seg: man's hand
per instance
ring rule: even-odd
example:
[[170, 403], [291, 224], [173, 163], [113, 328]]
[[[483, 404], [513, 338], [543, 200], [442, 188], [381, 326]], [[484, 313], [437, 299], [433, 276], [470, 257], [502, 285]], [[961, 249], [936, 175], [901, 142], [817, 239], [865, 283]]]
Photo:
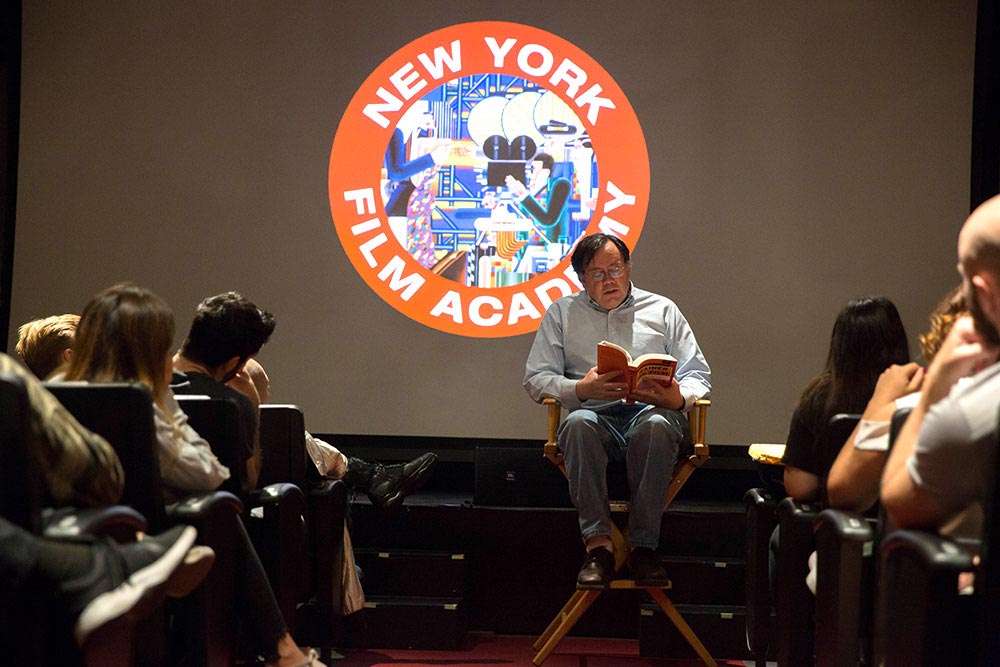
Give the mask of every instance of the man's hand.
[[645, 380], [627, 397], [653, 406], [673, 410], [682, 410], [685, 404], [685, 400], [679, 389], [679, 384], [673, 379], [668, 383], [663, 383], [653, 380]]
[[576, 395], [582, 400], [590, 399], [611, 400], [624, 399], [626, 395], [627, 384], [621, 380], [623, 374], [621, 370], [598, 374], [596, 365], [590, 369], [584, 378], [578, 381], [576, 387]]
[[259, 409], [260, 403], [260, 397], [256, 387], [251, 377], [244, 364], [233, 378], [226, 382], [227, 386], [247, 396], [253, 403], [255, 409]]
[[244, 369], [252, 382], [257, 392], [261, 404], [265, 404], [270, 402], [270, 383], [268, 375], [262, 366], [255, 358], [251, 357], [245, 362]]
[[976, 331], [971, 316], [966, 316], [957, 320], [931, 365], [927, 371], [922, 390], [922, 401], [927, 409], [948, 394], [951, 388], [959, 379], [973, 374], [995, 362], [997, 358], [998, 350], [986, 346]]
[[902, 397], [912, 393], [920, 389], [925, 373], [924, 369], [914, 362], [903, 365], [895, 364], [883, 371], [878, 380], [863, 417], [869, 419], [887, 405]]

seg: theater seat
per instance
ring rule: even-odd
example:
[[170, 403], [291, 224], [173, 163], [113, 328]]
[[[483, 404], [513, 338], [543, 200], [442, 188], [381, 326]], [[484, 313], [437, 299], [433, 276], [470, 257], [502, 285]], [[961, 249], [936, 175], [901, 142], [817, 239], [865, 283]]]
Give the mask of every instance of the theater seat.
[[[43, 508], [44, 482], [31, 448], [29, 413], [30, 407], [25, 381], [15, 375], [0, 374], [0, 513], [7, 521], [40, 536], [48, 519], [53, 528], [43, 534], [46, 539], [58, 541], [85, 542], [97, 537], [111, 537], [120, 542], [135, 539], [136, 531], [145, 528], [146, 522], [135, 510], [119, 505], [85, 510]], [[0, 650], [5, 664], [71, 667], [75, 665], [90, 667], [130, 667], [133, 663], [137, 619], [123, 619], [92, 634], [80, 651], [74, 643], [70, 627], [62, 623], [53, 606], [62, 604], [42, 590], [14, 591], [0, 585]]]
[[[769, 653], [776, 654], [780, 665], [808, 666], [814, 664], [813, 633], [814, 598], [804, 581], [808, 572], [808, 556], [815, 548], [814, 523], [822, 507], [817, 504], [796, 502], [793, 498], [774, 499], [763, 489], [751, 489], [744, 498], [747, 515], [747, 635], [748, 645], [758, 666], [763, 666]], [[825, 440], [820, 449], [826, 452], [837, 452], [850, 435], [859, 420], [860, 415], [838, 414], [831, 418], [821, 437]], [[774, 572], [769, 571], [771, 552], [770, 544], [775, 524], [779, 526]], [[834, 463], [832, 459], [823, 462], [827, 470]], [[773, 590], [770, 582], [773, 575]]]
[[[65, 382], [45, 385], [82, 425], [105, 438], [117, 452], [125, 472], [125, 486], [122, 501], [140, 512], [147, 519], [150, 532], [157, 533], [176, 523], [192, 525], [198, 529], [198, 543], [210, 546], [216, 553], [215, 563], [207, 578], [193, 594], [170, 605], [174, 611], [174, 632], [184, 639], [169, 642], [169, 652], [184, 654], [168, 659], [206, 667], [231, 665], [236, 654], [235, 619], [231, 612], [235, 593], [236, 550], [233, 525], [243, 511], [241, 500], [229, 492], [219, 491], [191, 495], [168, 508], [165, 504], [159, 468], [151, 392], [144, 386], [136, 383], [99, 383]], [[142, 663], [161, 664], [166, 661], [167, 646], [157, 645], [158, 631], [154, 629], [144, 634]]]
[[239, 436], [239, 406], [233, 399], [191, 395], [181, 395], [176, 397], [190, 424], [209, 443], [219, 460], [230, 469], [231, 477], [223, 484], [225, 488], [238, 495], [244, 506], [243, 520], [257, 553], [265, 570], [289, 631], [294, 634], [298, 596], [308, 571], [306, 523], [306, 500], [299, 486], [285, 482], [274, 483], [259, 489], [250, 489], [246, 482], [246, 454]]
[[[818, 515], [815, 524], [817, 568], [815, 611], [815, 653], [817, 667], [854, 667], [858, 664], [873, 665], [874, 606], [875, 584], [877, 577], [877, 557], [886, 521], [884, 509], [878, 503], [875, 508], [864, 515], [837, 509], [826, 509]], [[909, 407], [895, 411], [890, 423], [889, 450], [910, 412]]]
[[260, 441], [264, 461], [261, 474], [261, 484], [285, 482], [294, 484], [306, 492], [309, 566], [301, 573], [303, 588], [299, 590], [298, 600], [307, 604], [299, 609], [311, 612], [311, 643], [325, 650], [330, 648], [338, 641], [341, 586], [340, 572], [343, 564], [343, 542], [349, 495], [344, 481], [326, 479], [319, 476], [306, 451], [304, 414], [297, 405], [265, 404], [260, 407]]
[[[960, 540], [918, 530], [897, 530], [886, 536], [880, 550], [880, 571], [876, 617], [875, 660], [886, 667], [906, 665], [971, 665], [985, 667], [1000, 664], [1000, 560], [997, 556], [1000, 530], [1000, 457], [993, 464], [993, 493], [984, 508], [984, 527], [981, 540]], [[974, 572], [973, 592], [959, 591], [959, 575], [964, 572]], [[999, 427], [993, 438], [1000, 439]], [[1000, 441], [995, 450], [1000, 456]], [[977, 461], [969, 465], [983, 465]]]

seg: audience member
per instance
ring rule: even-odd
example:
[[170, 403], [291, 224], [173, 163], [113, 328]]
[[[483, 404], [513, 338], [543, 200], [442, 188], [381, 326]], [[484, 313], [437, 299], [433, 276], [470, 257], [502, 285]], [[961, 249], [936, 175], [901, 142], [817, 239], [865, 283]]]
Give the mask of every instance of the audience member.
[[[256, 407], [263, 402], [257, 386], [247, 369], [247, 362], [256, 355], [269, 338], [275, 326], [274, 317], [237, 293], [229, 292], [207, 298], [198, 305], [189, 333], [174, 359], [175, 374], [173, 387], [176, 392], [236, 397], [251, 410], [253, 430], [256, 434]], [[401, 505], [406, 496], [418, 490], [428, 479], [437, 457], [430, 452], [404, 464], [387, 466], [344, 455], [334, 447], [307, 434], [307, 445], [310, 456], [321, 474], [365, 490], [374, 505], [384, 510], [391, 510]], [[257, 367], [257, 382], [269, 396], [267, 374]]]
[[[886, 464], [881, 487], [882, 501], [892, 522], [902, 528], [914, 527], [937, 530], [959, 511], [976, 503], [985, 504], [995, 476], [997, 417], [1000, 406], [1000, 260], [1000, 197], [994, 197], [978, 207], [967, 219], [958, 237], [958, 266], [970, 315], [958, 319], [926, 372], [918, 401], [900, 432]], [[967, 383], [959, 384], [959, 379], [969, 376]]]
[[124, 474], [119, 460], [114, 450], [104, 439], [81, 426], [76, 420], [44, 387], [40, 381], [9, 356], [0, 352], [0, 373], [20, 377], [26, 386], [30, 408], [29, 414], [31, 450], [37, 457], [38, 467], [44, 478], [46, 493], [44, 504], [57, 507], [72, 506], [80, 508], [106, 506], [118, 501], [124, 488]]
[[81, 380], [95, 382], [140, 382], [152, 391], [160, 471], [171, 500], [190, 493], [214, 490], [231, 475], [229, 470], [218, 461], [209, 444], [190, 427], [169, 386], [171, 367], [170, 349], [173, 341], [174, 325], [172, 313], [164, 301], [149, 290], [130, 284], [120, 284], [104, 290], [91, 299], [83, 311], [73, 345], [74, 353], [65, 377], [67, 381]]
[[60, 370], [64, 371], [72, 357], [72, 342], [80, 317], [74, 314], [64, 314], [34, 320], [24, 324], [18, 330], [18, 340], [15, 348], [16, 352], [26, 365], [39, 379], [46, 380]]
[[[165, 302], [147, 289], [126, 283], [108, 288], [92, 298], [83, 311], [74, 343], [74, 353], [67, 380], [110, 381], [135, 381], [146, 385], [153, 393], [160, 464], [165, 484], [176, 493], [214, 490], [228, 477], [229, 471], [219, 463], [208, 445], [188, 424], [169, 387], [172, 369], [170, 349], [173, 336], [173, 317]], [[237, 550], [237, 598], [233, 607], [245, 620], [244, 636], [270, 665], [285, 667], [296, 665], [321, 665], [314, 651], [304, 654], [290, 636], [262, 566], [241, 520], [237, 516], [234, 528]]]
[[[883, 370], [894, 364], [906, 364], [910, 357], [906, 332], [895, 305], [883, 296], [850, 301], [839, 313], [833, 327], [827, 359], [823, 371], [807, 385], [792, 416], [782, 461], [784, 465], [783, 482], [788, 496], [800, 502], [827, 504], [827, 475], [844, 443], [827, 443], [822, 435], [832, 416], [841, 413], [860, 413], [868, 401]], [[780, 527], [774, 527], [769, 546], [769, 577], [773, 599], [776, 589], [777, 559], [780, 541]], [[810, 573], [806, 581], [814, 592], [816, 552], [809, 556]]]
[[[527, 359], [524, 386], [534, 401], [554, 396], [570, 411], [558, 430], [558, 444], [564, 455], [571, 497], [578, 512], [581, 532], [588, 554], [576, 580], [578, 589], [607, 589], [615, 570], [605, 469], [609, 461], [625, 461], [632, 502], [628, 523], [631, 554], [627, 562], [633, 578], [642, 585], [663, 585], [668, 579], [657, 555], [662, 512], [675, 463], [680, 451], [691, 443], [686, 414], [696, 399], [710, 395], [710, 369], [686, 320], [672, 300], [632, 286], [629, 249], [622, 240], [610, 235], [594, 234], [580, 239], [570, 259], [584, 290], [555, 301], [544, 316]], [[629, 394], [621, 372], [598, 373], [596, 366], [597, 344], [603, 339], [623, 346], [634, 356], [649, 353], [668, 353], [677, 358], [675, 378], [666, 384], [647, 382]]]
[[785, 465], [784, 484], [789, 496], [800, 502], [826, 502], [826, 477], [843, 444], [839, 442], [834, 450], [824, 451], [822, 435], [831, 417], [839, 413], [860, 413], [868, 403], [880, 374], [891, 365], [908, 363], [910, 358], [906, 332], [895, 305], [886, 298], [876, 297], [850, 301], [839, 313], [833, 327], [825, 369], [806, 386], [792, 417], [782, 461]]
[[[882, 472], [888, 454], [890, 421], [896, 411], [903, 408], [912, 408], [920, 397], [919, 388], [924, 376], [924, 369], [915, 363], [903, 365], [893, 365], [882, 373], [859, 423], [838, 456], [829, 473], [828, 488], [828, 500], [831, 507], [859, 512], [867, 511], [878, 498]], [[930, 330], [919, 337], [922, 354], [926, 363], [931, 363], [956, 319], [966, 312], [965, 300], [959, 285], [945, 297], [930, 316]]]

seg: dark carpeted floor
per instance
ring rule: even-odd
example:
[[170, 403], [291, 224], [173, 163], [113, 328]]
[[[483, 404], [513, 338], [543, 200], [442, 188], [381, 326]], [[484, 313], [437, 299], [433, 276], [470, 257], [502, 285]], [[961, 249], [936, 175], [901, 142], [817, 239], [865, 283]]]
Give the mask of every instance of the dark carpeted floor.
[[[535, 652], [532, 648], [533, 637], [487, 635], [470, 635], [465, 649], [453, 651], [437, 651], [398, 649], [354, 649], [346, 651], [344, 659], [335, 661], [336, 667], [433, 667], [448, 666], [463, 667], [490, 666], [531, 667]], [[638, 642], [634, 640], [578, 638], [565, 638], [544, 663], [544, 667], [698, 667], [704, 664], [696, 660], [667, 660], [639, 657]], [[744, 661], [717, 660], [720, 667], [744, 667]]]

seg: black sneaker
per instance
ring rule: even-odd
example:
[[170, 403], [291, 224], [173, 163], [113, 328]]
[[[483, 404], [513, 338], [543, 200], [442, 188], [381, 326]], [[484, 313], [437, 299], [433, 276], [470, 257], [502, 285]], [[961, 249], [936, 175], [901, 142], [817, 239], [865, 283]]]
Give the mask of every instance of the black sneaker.
[[164, 600], [169, 579], [183, 562], [197, 535], [196, 529], [189, 526], [177, 526], [157, 536], [148, 536], [141, 541], [119, 545], [109, 541], [96, 544], [93, 551], [94, 565], [87, 577], [67, 584], [63, 587], [71, 612], [79, 612], [73, 632], [78, 645], [82, 646], [91, 633], [112, 621], [120, 619], [134, 621], [143, 617]]
[[426, 483], [437, 460], [437, 454], [428, 452], [406, 463], [387, 466], [376, 464], [367, 490], [367, 494], [372, 503], [384, 511], [390, 512], [402, 505], [405, 497], [417, 491]]
[[657, 552], [651, 548], [641, 547], [634, 547], [627, 561], [628, 570], [636, 585], [643, 586], [666, 586], [670, 583], [666, 572], [662, 566]]

